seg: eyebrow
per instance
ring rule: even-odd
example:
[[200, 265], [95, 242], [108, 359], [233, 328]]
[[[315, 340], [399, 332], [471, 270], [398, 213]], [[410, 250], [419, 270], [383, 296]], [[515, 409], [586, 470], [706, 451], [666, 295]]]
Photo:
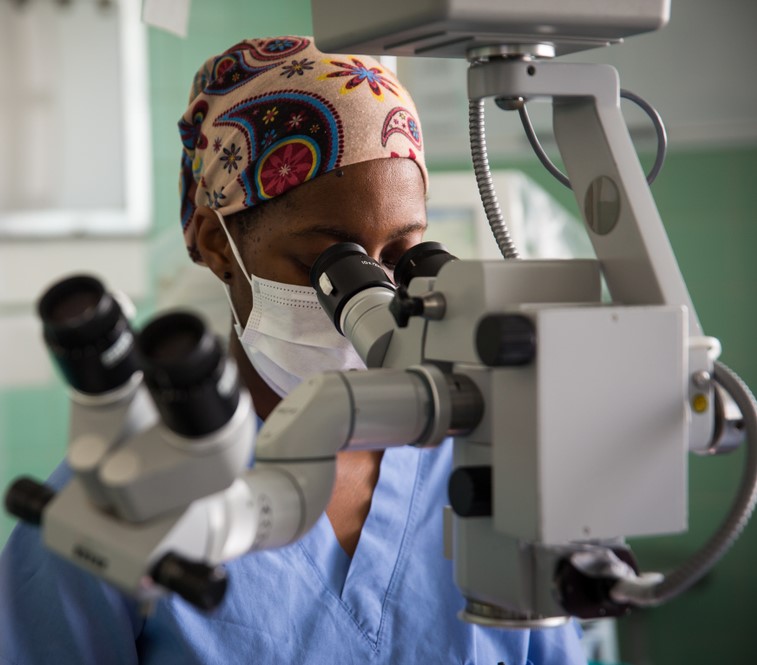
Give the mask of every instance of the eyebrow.
[[[332, 237], [345, 242], [352, 242], [357, 244], [361, 244], [361, 238], [355, 234], [338, 227], [334, 227], [326, 225], [314, 225], [292, 233], [293, 237], [305, 237], [315, 235], [320, 235]], [[419, 231], [424, 232], [427, 228], [427, 223], [419, 221], [417, 222], [409, 223], [399, 228], [389, 237], [389, 241], [393, 241], [407, 236]]]

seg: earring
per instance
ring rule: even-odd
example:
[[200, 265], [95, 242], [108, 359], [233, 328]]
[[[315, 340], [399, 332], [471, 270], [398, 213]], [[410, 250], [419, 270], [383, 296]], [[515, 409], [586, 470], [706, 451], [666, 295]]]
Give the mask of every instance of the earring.
[[223, 280], [228, 282], [229, 281], [230, 281], [232, 277], [232, 273], [227, 271], [226, 270], [223, 274]]

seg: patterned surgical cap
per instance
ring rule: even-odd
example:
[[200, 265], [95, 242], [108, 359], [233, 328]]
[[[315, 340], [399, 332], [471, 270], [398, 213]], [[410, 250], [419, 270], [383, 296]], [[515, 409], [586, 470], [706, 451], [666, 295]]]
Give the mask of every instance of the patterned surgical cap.
[[207, 61], [194, 77], [188, 108], [178, 123], [183, 146], [180, 181], [182, 226], [190, 257], [199, 262], [192, 219], [198, 205], [207, 205], [226, 216], [268, 201], [301, 184], [337, 168], [376, 159], [393, 157], [414, 159], [428, 185], [420, 123], [412, 99], [393, 74], [372, 57], [321, 53], [309, 37], [286, 37], [246, 40]]

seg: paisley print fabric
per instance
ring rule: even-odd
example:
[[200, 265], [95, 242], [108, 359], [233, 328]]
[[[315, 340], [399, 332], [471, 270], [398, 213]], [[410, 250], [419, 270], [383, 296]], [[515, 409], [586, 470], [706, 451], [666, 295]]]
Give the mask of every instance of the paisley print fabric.
[[218, 209], [225, 217], [277, 197], [305, 182], [340, 167], [375, 159], [395, 157], [414, 160], [427, 180], [420, 123], [412, 99], [393, 74], [372, 57], [321, 53], [309, 37], [287, 36], [243, 41], [204, 63], [193, 80], [188, 107], [178, 124], [183, 149], [180, 176], [181, 222], [190, 257], [199, 262], [192, 221], [197, 206], [202, 205]]

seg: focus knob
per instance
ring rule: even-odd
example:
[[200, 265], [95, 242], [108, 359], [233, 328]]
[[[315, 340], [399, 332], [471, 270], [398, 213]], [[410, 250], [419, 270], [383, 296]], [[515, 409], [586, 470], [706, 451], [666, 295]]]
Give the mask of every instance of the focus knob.
[[28, 477], [23, 477], [16, 480], [8, 490], [5, 496], [5, 507], [8, 512], [23, 521], [37, 526], [41, 524], [43, 511], [55, 494], [53, 489]]
[[476, 466], [474, 467], [458, 467], [450, 476], [448, 487], [449, 500], [453, 510], [460, 517], [471, 517], [492, 516], [492, 481], [491, 466]]
[[484, 364], [491, 367], [514, 366], [525, 365], [531, 362], [536, 354], [536, 332], [533, 322], [525, 316], [510, 314], [492, 314], [484, 317], [479, 322], [476, 333], [476, 347], [479, 357]]
[[224, 597], [227, 586], [227, 578], [223, 567], [213, 567], [200, 563], [188, 560], [176, 554], [169, 552], [158, 561], [151, 571], [151, 575], [156, 583], [179, 594], [183, 598], [200, 609], [210, 610], [218, 606]]

